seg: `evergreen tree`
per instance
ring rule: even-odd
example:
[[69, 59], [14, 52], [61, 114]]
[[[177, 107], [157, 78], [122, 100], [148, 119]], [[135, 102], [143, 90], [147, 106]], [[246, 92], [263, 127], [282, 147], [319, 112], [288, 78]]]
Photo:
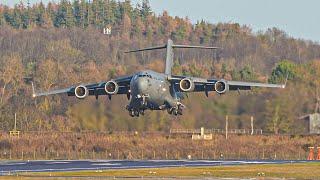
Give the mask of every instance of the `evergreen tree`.
[[74, 14], [73, 14], [74, 12], [73, 11], [72, 4], [68, 1], [66, 5], [66, 26], [69, 27], [73, 27], [75, 24]]
[[96, 26], [99, 28], [101, 28], [105, 27], [105, 23], [104, 20], [105, 16], [103, 15], [105, 15], [105, 11], [104, 2], [103, 0], [98, 0], [97, 7], [97, 17], [96, 24], [97, 22]]
[[36, 15], [35, 13], [36, 19], [35, 18], [36, 22], [36, 25], [40, 26], [44, 26], [45, 22], [45, 15], [46, 17], [45, 12], [45, 8], [42, 2], [36, 7]]
[[95, 10], [96, 8], [95, 1], [91, 2], [89, 1], [87, 4], [87, 20], [88, 26], [93, 25], [95, 25], [95, 21], [96, 17]]
[[67, 23], [66, 22], [67, 6], [67, 0], [61, 0], [59, 7], [55, 15], [54, 24], [57, 27], [66, 27]]
[[116, 23], [116, 18], [115, 13], [116, 9], [116, 5], [115, 1], [111, 0], [113, 1], [105, 1], [105, 6], [104, 4], [105, 10], [105, 17], [104, 21], [106, 25], [114, 25], [112, 24]]
[[255, 81], [256, 79], [256, 75], [252, 67], [248, 65], [246, 66], [239, 71], [240, 77], [242, 81]]
[[13, 13], [9, 22], [14, 28], [21, 28], [19, 27], [23, 24], [26, 25], [28, 18], [28, 17], [24, 16], [28, 14], [22, 14], [21, 10], [19, 9], [22, 8], [17, 5], [16, 4], [13, 10]]
[[75, 25], [79, 27], [81, 27], [82, 18], [80, 17], [82, 16], [81, 12], [82, 14], [81, 10], [81, 6], [79, 0], [75, 0], [73, 3], [73, 13], [75, 21]]
[[125, 2], [123, 2], [120, 6], [120, 11], [123, 18], [125, 14], [129, 16], [131, 19], [132, 17], [132, 12], [133, 10], [131, 5], [131, 1], [129, 0], [125, 0]]
[[61, 0], [60, 4], [55, 16], [54, 25], [57, 27], [72, 27], [74, 24], [73, 14], [72, 7], [69, 1], [67, 0]]
[[55, 18], [55, 14], [54, 7], [53, 9], [54, 3], [53, 5], [50, 1], [47, 6], [46, 15], [47, 20], [51, 20], [51, 22], [49, 23], [50, 22], [46, 22], [50, 24], [54, 25]]
[[80, 9], [81, 23], [81, 27], [84, 28], [88, 26], [89, 25], [88, 20], [88, 3], [85, 1], [81, 1], [80, 5]]
[[150, 5], [149, 0], [144, 0], [142, 1], [141, 12], [142, 18], [145, 19], [151, 14], [151, 9]]
[[13, 16], [10, 12], [9, 8], [6, 6], [5, 5], [3, 12], [3, 17], [5, 22], [10, 25], [13, 26], [14, 23], [12, 22], [14, 21]]
[[99, 14], [100, 10], [99, 9], [98, 0], [93, 0], [91, 4], [91, 14], [90, 12], [91, 18], [90, 16], [91, 20], [91, 24], [95, 25], [97, 28], [99, 25]]
[[297, 69], [296, 65], [292, 62], [287, 60], [283, 60], [279, 62], [273, 70], [272, 73], [272, 75], [269, 80], [270, 82], [275, 83], [284, 82], [284, 81], [288, 75], [288, 77], [289, 80], [293, 80], [297, 75]]
[[185, 39], [186, 33], [186, 28], [184, 24], [180, 23], [176, 31], [172, 32], [172, 36], [173, 40], [177, 41], [181, 41], [181, 40]]
[[121, 23], [122, 19], [122, 15], [120, 7], [121, 7], [121, 2], [116, 3], [114, 0], [112, 0], [111, 3], [111, 5], [113, 9], [114, 15], [116, 19], [116, 21], [119, 25]]

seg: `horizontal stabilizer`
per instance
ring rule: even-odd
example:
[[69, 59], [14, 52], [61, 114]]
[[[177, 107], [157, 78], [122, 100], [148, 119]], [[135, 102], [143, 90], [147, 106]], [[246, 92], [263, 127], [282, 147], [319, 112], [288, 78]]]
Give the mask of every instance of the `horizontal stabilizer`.
[[215, 47], [203, 46], [198, 46], [184, 45], [174, 45], [171, 47], [176, 48], [190, 48], [205, 49], [219, 49], [219, 47]]
[[151, 50], [164, 49], [168, 46], [167, 45], [163, 45], [161, 46], [151, 47], [140, 49], [127, 51], [123, 53], [130, 53], [135, 52], [146, 51]]
[[[172, 45], [172, 48], [189, 48], [204, 49], [219, 49], [219, 47], [215, 47], [203, 46], [199, 46], [183, 45]], [[132, 50], [124, 52], [125, 53], [131, 53], [136, 52], [147, 51], [152, 50], [163, 49], [167, 48], [167, 45], [163, 45], [161, 46], [151, 47], [140, 49]]]

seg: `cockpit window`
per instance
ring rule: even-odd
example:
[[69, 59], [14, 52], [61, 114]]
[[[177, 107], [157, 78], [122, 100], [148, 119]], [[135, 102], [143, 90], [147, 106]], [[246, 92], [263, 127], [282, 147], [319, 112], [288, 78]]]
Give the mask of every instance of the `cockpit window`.
[[148, 74], [141, 74], [137, 76], [140, 77], [145, 77], [152, 78], [152, 76]]

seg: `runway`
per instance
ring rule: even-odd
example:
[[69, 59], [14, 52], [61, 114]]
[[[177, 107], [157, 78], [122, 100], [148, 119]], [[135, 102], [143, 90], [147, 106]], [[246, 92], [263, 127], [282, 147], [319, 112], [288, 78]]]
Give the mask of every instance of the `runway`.
[[121, 169], [151, 168], [178, 167], [189, 167], [212, 166], [232, 165], [255, 164], [272, 164], [293, 163], [297, 163], [308, 162], [306, 161], [282, 161], [278, 160], [274, 161], [272, 160], [260, 161], [249, 160], [251, 161], [243, 161], [205, 160], [139, 160], [135, 161], [121, 160], [52, 160], [44, 161], [41, 160], [37, 161], [0, 161], [0, 175], [5, 175], [20, 172], [43, 172], [66, 171], [96, 170]]

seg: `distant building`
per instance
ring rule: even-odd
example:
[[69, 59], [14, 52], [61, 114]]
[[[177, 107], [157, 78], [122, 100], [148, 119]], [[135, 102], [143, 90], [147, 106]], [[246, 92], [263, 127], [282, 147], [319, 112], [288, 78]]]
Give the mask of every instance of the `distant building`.
[[311, 134], [320, 134], [320, 114], [318, 113], [313, 113], [315, 114], [310, 114], [300, 117], [299, 119], [305, 120], [307, 125], [308, 133]]
[[103, 34], [107, 35], [111, 35], [111, 30], [112, 32], [111, 27], [105, 27], [103, 30]]

